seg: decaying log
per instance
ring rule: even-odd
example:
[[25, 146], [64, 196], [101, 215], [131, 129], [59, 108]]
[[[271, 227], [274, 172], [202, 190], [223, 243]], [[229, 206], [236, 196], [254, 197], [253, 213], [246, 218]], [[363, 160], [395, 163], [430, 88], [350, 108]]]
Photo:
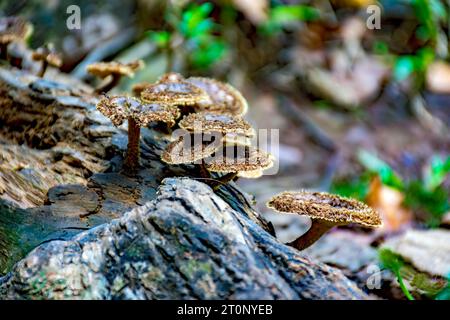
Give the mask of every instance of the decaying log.
[[91, 89], [70, 78], [59, 76], [53, 81], [40, 79], [18, 71], [0, 68], [0, 275], [0, 299], [73, 298], [120, 299], [175, 298], [316, 299], [339, 299], [368, 298], [363, 292], [337, 269], [308, 260], [295, 250], [278, 242], [271, 226], [253, 208], [251, 198], [232, 183], [221, 187], [215, 192], [200, 180], [195, 166], [168, 166], [160, 161], [160, 155], [169, 138], [150, 129], [142, 129], [141, 150], [141, 168], [136, 177], [125, 176], [120, 170], [127, 141], [126, 128], [114, 128], [95, 108], [96, 98], [91, 95]]

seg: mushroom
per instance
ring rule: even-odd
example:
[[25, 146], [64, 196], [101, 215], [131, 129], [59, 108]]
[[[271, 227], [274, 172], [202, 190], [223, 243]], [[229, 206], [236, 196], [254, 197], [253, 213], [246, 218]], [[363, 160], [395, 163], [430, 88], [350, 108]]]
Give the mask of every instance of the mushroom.
[[356, 200], [322, 192], [298, 191], [287, 191], [273, 197], [267, 204], [268, 207], [278, 212], [310, 216], [312, 220], [310, 229], [304, 234], [294, 241], [288, 244], [299, 250], [307, 248], [317, 241], [322, 235], [335, 226], [347, 225], [351, 223], [357, 223], [364, 226], [371, 227], [378, 227], [382, 224], [379, 214], [374, 210], [365, 204]]
[[235, 139], [236, 140], [240, 139], [237, 136], [251, 137], [255, 135], [255, 131], [249, 123], [239, 117], [227, 114], [223, 114], [208, 112], [202, 112], [198, 113], [192, 113], [185, 116], [182, 119], [179, 123], [180, 128], [184, 129], [191, 132], [205, 132], [203, 133], [219, 132], [225, 135], [229, 134], [228, 141]]
[[261, 176], [263, 170], [268, 169], [273, 166], [273, 159], [271, 155], [255, 147], [249, 146], [233, 145], [235, 146], [225, 146], [211, 157], [206, 159], [205, 162], [206, 169], [210, 172], [225, 173], [222, 177], [218, 179], [221, 183], [229, 182], [237, 177], [250, 178], [257, 178]]
[[214, 79], [201, 77], [191, 77], [184, 80], [204, 90], [209, 95], [209, 99], [199, 102], [196, 106], [199, 110], [206, 111], [210, 111], [224, 113], [228, 113], [234, 115], [243, 115], [247, 112], [248, 106], [247, 102], [240, 92], [232, 86], [226, 83], [221, 82]]
[[4, 17], [0, 19], [0, 58], [6, 59], [7, 55], [7, 50], [8, 44], [18, 41], [25, 41], [32, 34], [33, 30], [32, 25], [20, 17]]
[[166, 123], [173, 126], [177, 117], [179, 117], [179, 113], [175, 114], [169, 107], [154, 103], [150, 104], [142, 104], [138, 99], [127, 96], [115, 96], [111, 97], [103, 97], [97, 104], [97, 109], [104, 115], [110, 119], [115, 126], [120, 126], [128, 118], [128, 143], [127, 152], [124, 164], [127, 172], [131, 173], [135, 173], [139, 165], [139, 153], [140, 127], [145, 126], [150, 122], [157, 121]]
[[141, 60], [137, 60], [129, 63], [122, 63], [114, 61], [108, 62], [99, 62], [91, 64], [87, 66], [87, 71], [91, 74], [95, 76], [99, 77], [103, 79], [107, 77], [111, 77], [111, 79], [103, 84], [96, 88], [96, 93], [105, 93], [109, 91], [116, 86], [119, 82], [122, 76], [133, 77], [135, 72], [140, 69], [144, 66], [144, 62]]
[[180, 76], [175, 76], [176, 74], [171, 73], [164, 76], [157, 82], [148, 86], [141, 92], [141, 100], [151, 103], [159, 103], [164, 105], [175, 106], [182, 109], [181, 112], [185, 114], [191, 112], [190, 107], [209, 99], [208, 95], [201, 89], [183, 80], [179, 79]]
[[48, 66], [49, 65], [53, 66], [57, 68], [60, 68], [62, 64], [62, 60], [60, 56], [54, 50], [54, 49], [53, 45], [49, 44], [39, 48], [32, 53], [32, 59], [35, 61], [42, 61], [42, 65], [40, 70], [38, 74], [39, 77], [43, 77]]
[[222, 145], [221, 139], [213, 134], [197, 133], [191, 133], [180, 136], [177, 140], [170, 143], [161, 155], [161, 160], [169, 164], [189, 164], [201, 160], [200, 169], [201, 176], [208, 179], [210, 176], [205, 167], [204, 159], [212, 154], [219, 149]]

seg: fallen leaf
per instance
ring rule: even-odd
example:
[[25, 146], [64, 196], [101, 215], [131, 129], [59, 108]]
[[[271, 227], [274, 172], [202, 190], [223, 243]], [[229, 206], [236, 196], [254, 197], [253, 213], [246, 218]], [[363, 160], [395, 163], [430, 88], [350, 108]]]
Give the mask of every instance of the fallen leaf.
[[412, 219], [412, 213], [402, 205], [404, 198], [404, 194], [396, 189], [383, 185], [378, 177], [377, 177], [372, 180], [366, 200], [367, 204], [379, 212], [383, 222], [383, 225], [380, 230], [387, 233], [398, 231], [406, 224], [410, 223]]
[[256, 25], [257, 25], [267, 20], [268, 14], [268, 0], [233, 0], [234, 6], [244, 14], [246, 18]]
[[426, 85], [427, 89], [434, 93], [449, 94], [450, 92], [450, 65], [447, 63], [442, 61], [438, 61], [431, 64], [428, 68], [426, 74]]
[[450, 231], [442, 229], [436, 229], [432, 230], [409, 230], [402, 235], [387, 240], [381, 247], [389, 249], [398, 254], [419, 270], [426, 272], [432, 275], [447, 277], [450, 273]]

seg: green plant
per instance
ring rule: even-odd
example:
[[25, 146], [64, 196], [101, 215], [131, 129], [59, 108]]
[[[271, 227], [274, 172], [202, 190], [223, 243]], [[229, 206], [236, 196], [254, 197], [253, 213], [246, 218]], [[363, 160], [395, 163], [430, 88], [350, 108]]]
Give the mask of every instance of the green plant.
[[220, 35], [221, 31], [220, 25], [215, 23], [211, 17], [213, 6], [211, 3], [207, 2], [202, 4], [191, 3], [180, 10], [176, 7], [169, 5], [165, 17], [167, 25], [167, 30], [162, 30], [158, 31], [152, 30], [147, 32], [149, 39], [153, 42], [157, 44], [159, 48], [166, 51], [168, 59], [168, 72], [172, 69], [174, 51], [184, 49], [187, 62], [195, 68], [200, 69], [206, 69], [210, 67], [224, 56], [227, 51], [227, 45]]
[[270, 8], [267, 21], [260, 26], [260, 30], [263, 34], [270, 35], [275, 34], [279, 32], [285, 27], [300, 21], [310, 21], [317, 20], [320, 16], [320, 12], [313, 7], [306, 5], [276, 5]]
[[425, 167], [424, 176], [420, 179], [405, 180], [386, 163], [375, 155], [365, 150], [360, 150], [357, 155], [359, 161], [366, 170], [361, 175], [351, 180], [347, 180], [335, 181], [332, 186], [332, 191], [338, 194], [364, 200], [368, 194], [371, 180], [374, 176], [378, 176], [383, 184], [401, 191], [405, 196], [404, 205], [416, 211], [421, 211], [428, 214], [427, 224], [432, 227], [437, 226], [440, 222], [442, 217], [450, 208], [448, 191], [442, 186], [443, 182], [450, 172], [450, 157], [445, 158], [434, 156], [431, 159], [430, 164]]
[[379, 259], [382, 267], [388, 269], [393, 272], [396, 277], [400, 287], [402, 291], [408, 300], [414, 300], [414, 298], [407, 288], [405, 284], [401, 275], [401, 270], [404, 265], [404, 262], [402, 258], [390, 250], [388, 249], [379, 249]]

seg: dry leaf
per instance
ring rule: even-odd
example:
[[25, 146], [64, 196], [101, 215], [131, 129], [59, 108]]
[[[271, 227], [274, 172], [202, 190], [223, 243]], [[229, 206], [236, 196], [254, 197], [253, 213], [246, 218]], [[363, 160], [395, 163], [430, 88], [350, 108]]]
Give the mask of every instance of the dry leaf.
[[371, 183], [368, 195], [366, 201], [368, 205], [375, 209], [380, 213], [383, 223], [381, 230], [385, 232], [394, 232], [400, 230], [402, 226], [412, 221], [412, 215], [411, 211], [403, 207], [402, 205], [404, 198], [403, 193], [393, 188], [383, 185], [378, 177], [375, 177]]
[[257, 25], [267, 20], [268, 12], [268, 0], [233, 0], [234, 6], [244, 14], [246, 18], [250, 20], [253, 24]]
[[383, 244], [382, 247], [387, 248], [398, 254], [413, 265], [418, 269], [429, 273], [432, 275], [436, 275], [446, 277], [450, 274], [450, 231], [442, 229], [436, 229], [434, 230], [409, 230], [403, 235], [390, 239]]
[[435, 93], [450, 94], [450, 64], [440, 61], [438, 61], [433, 63], [428, 67], [426, 75], [426, 83], [427, 89]]

